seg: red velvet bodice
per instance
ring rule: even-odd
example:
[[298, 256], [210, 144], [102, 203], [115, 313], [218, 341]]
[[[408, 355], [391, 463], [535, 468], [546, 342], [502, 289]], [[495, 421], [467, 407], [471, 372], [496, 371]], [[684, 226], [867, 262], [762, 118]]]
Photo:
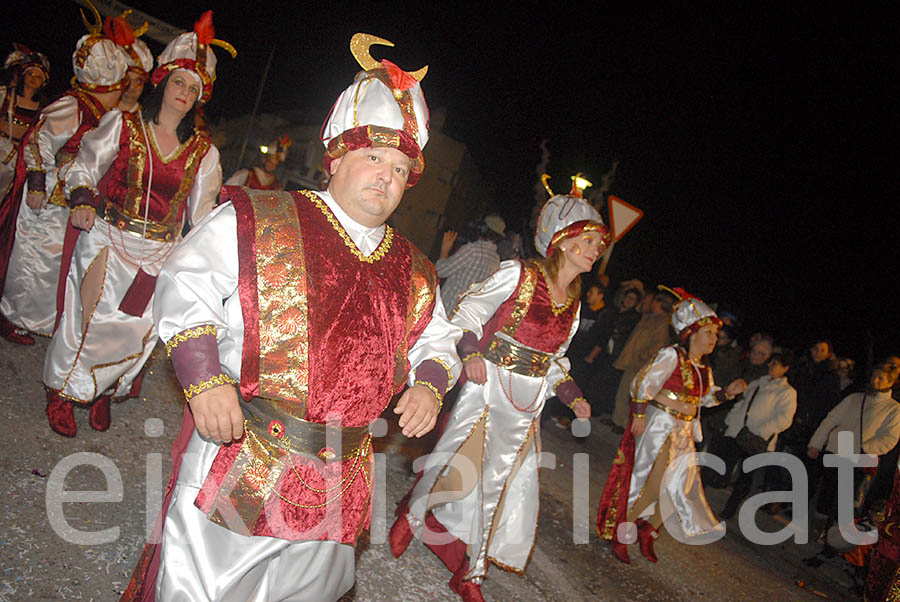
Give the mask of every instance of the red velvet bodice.
[[[702, 397], [710, 391], [711, 373], [709, 366], [702, 365], [695, 368], [691, 363], [686, 352], [677, 347], [678, 367], [670, 374], [663, 387], [675, 393], [683, 393], [690, 396]], [[698, 373], [700, 377], [699, 383], [697, 377]]]

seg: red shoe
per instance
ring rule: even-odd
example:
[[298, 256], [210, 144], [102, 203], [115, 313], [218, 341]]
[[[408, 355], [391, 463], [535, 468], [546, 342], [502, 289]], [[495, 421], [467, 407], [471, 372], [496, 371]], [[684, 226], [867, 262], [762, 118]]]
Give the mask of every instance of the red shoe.
[[72, 402], [61, 397], [57, 391], [47, 388], [46, 390], [47, 406], [46, 411], [51, 429], [55, 432], [66, 437], [75, 437], [77, 433], [77, 425], [74, 418], [74, 410]]
[[18, 344], [27, 346], [34, 345], [35, 341], [30, 335], [18, 332], [18, 329], [4, 316], [0, 315], [0, 336], [11, 342]]
[[658, 560], [654, 550], [654, 543], [655, 535], [659, 532], [649, 522], [643, 519], [638, 519], [635, 521], [638, 531], [638, 539], [641, 554], [647, 559], [656, 564]]
[[469, 568], [468, 562], [464, 562], [454, 574], [449, 583], [451, 590], [458, 594], [465, 602], [485, 602], [481, 592], [480, 585], [473, 581], [462, 581]]
[[389, 542], [392, 555], [398, 559], [406, 550], [413, 536], [407, 517], [405, 513], [398, 516], [391, 528], [389, 534]]
[[610, 544], [611, 550], [615, 558], [621, 562], [626, 564], [630, 564], [630, 557], [629, 557], [626, 544], [613, 540]]
[[108, 395], [101, 395], [90, 408], [89, 419], [90, 426], [95, 430], [100, 431], [105, 431], [109, 429], [111, 422], [111, 414], [110, 410], [111, 402], [111, 397]]

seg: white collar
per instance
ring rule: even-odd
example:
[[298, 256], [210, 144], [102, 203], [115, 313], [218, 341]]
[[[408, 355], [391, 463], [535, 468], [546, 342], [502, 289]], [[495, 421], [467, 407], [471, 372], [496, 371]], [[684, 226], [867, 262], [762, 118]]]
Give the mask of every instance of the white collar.
[[368, 256], [378, 248], [384, 236], [385, 228], [384, 224], [373, 228], [362, 225], [352, 219], [340, 206], [328, 190], [317, 192], [332, 212], [362, 254]]

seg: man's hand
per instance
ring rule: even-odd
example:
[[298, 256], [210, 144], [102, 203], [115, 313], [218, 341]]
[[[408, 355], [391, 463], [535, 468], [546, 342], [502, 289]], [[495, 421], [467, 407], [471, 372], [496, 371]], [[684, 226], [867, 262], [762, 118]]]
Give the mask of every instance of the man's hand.
[[95, 211], [87, 207], [79, 207], [72, 212], [70, 219], [73, 226], [86, 231], [90, 231], [93, 227], [96, 216]]
[[40, 213], [45, 201], [46, 193], [38, 191], [30, 191], [26, 194], [26, 198], [25, 200], [28, 207], [32, 209], [36, 213]]
[[477, 356], [469, 359], [464, 363], [464, 369], [467, 379], [481, 385], [485, 384], [486, 380], [486, 365], [482, 357]]
[[739, 395], [745, 391], [747, 387], [747, 384], [745, 380], [739, 378], [733, 381], [727, 386], [726, 391], [727, 395], [735, 396]]
[[572, 409], [577, 419], [589, 419], [591, 415], [591, 406], [587, 402], [583, 400], [578, 400], [575, 404]]
[[447, 230], [443, 235], [441, 246], [440, 254], [440, 258], [443, 259], [448, 257], [453, 246], [457, 238], [458, 233], [452, 230]]
[[421, 437], [428, 433], [435, 426], [439, 410], [439, 403], [431, 390], [421, 385], [415, 385], [408, 388], [400, 398], [394, 410], [394, 414], [401, 414], [398, 423], [405, 437]]
[[809, 458], [816, 460], [820, 454], [820, 450], [816, 448], [812, 447], [809, 447], [807, 453]]
[[229, 384], [216, 387], [198, 394], [191, 398], [190, 403], [196, 426], [200, 435], [218, 444], [227, 443], [241, 438], [243, 430], [243, 414], [240, 408], [235, 387]]
[[646, 417], [638, 418], [633, 417], [630, 430], [635, 437], [640, 436], [644, 431], [646, 427]]

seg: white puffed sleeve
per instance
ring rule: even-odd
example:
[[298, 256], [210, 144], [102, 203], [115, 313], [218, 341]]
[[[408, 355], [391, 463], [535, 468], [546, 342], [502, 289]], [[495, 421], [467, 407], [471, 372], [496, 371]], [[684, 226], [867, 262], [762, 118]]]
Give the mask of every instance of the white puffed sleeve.
[[462, 335], [462, 329], [447, 318], [438, 287], [436, 291], [435, 304], [431, 319], [422, 333], [408, 352], [407, 357], [412, 369], [408, 383], [411, 385], [416, 381], [415, 370], [424, 360], [435, 360], [442, 364], [449, 371], [448, 391], [454, 386], [461, 372], [461, 364], [456, 351], [456, 345]]
[[706, 395], [701, 398], [700, 406], [705, 407], [713, 407], [718, 405], [723, 402], [716, 398], [716, 393], [722, 388], [715, 384], [713, 372], [710, 369], [709, 374], [709, 389]]
[[[67, 95], [49, 105], [41, 112], [38, 125], [33, 132], [24, 156], [25, 165], [28, 170], [40, 170], [49, 173], [54, 171], [56, 167], [56, 154], [78, 129], [80, 122], [77, 98]], [[47, 186], [49, 192], [55, 183], [55, 178], [52, 185], [48, 179]]]
[[65, 175], [64, 193], [67, 199], [75, 188], [82, 187], [88, 187], [96, 193], [98, 184], [114, 161], [120, 149], [120, 140], [123, 124], [122, 112], [117, 109], [113, 109], [106, 113], [101, 119], [97, 127], [83, 135], [77, 158]]
[[225, 185], [232, 186], [245, 186], [249, 176], [249, 169], [238, 169], [225, 183]]
[[651, 363], [640, 371], [632, 382], [631, 391], [633, 399], [646, 402], [655, 398], [678, 365], [678, 354], [675, 347], [669, 346], [659, 350]]
[[483, 335], [483, 325], [487, 323], [500, 306], [516, 291], [521, 274], [522, 265], [518, 260], [508, 260], [501, 263], [499, 268], [492, 276], [480, 283], [473, 285], [461, 298], [450, 320], [464, 331], [472, 332], [480, 340]]
[[571, 366], [570, 360], [565, 354], [578, 328], [579, 320], [580, 308], [578, 305], [574, 308], [575, 314], [568, 337], [555, 354], [558, 358], [551, 362], [551, 366], [547, 374], [547, 381], [555, 385], [557, 383], [568, 377]]
[[219, 151], [212, 143], [209, 149], [202, 159], [196, 175], [194, 185], [187, 200], [188, 218], [189, 224], [193, 226], [203, 219], [215, 206], [217, 198], [222, 186], [222, 174]]
[[178, 244], [163, 266], [158, 277], [153, 304], [153, 313], [160, 337], [164, 342], [185, 329], [210, 324], [216, 326], [221, 364], [224, 372], [237, 379], [240, 375], [243, 321], [237, 289], [238, 285], [238, 256], [236, 215], [232, 205], [228, 203], [215, 209]]

